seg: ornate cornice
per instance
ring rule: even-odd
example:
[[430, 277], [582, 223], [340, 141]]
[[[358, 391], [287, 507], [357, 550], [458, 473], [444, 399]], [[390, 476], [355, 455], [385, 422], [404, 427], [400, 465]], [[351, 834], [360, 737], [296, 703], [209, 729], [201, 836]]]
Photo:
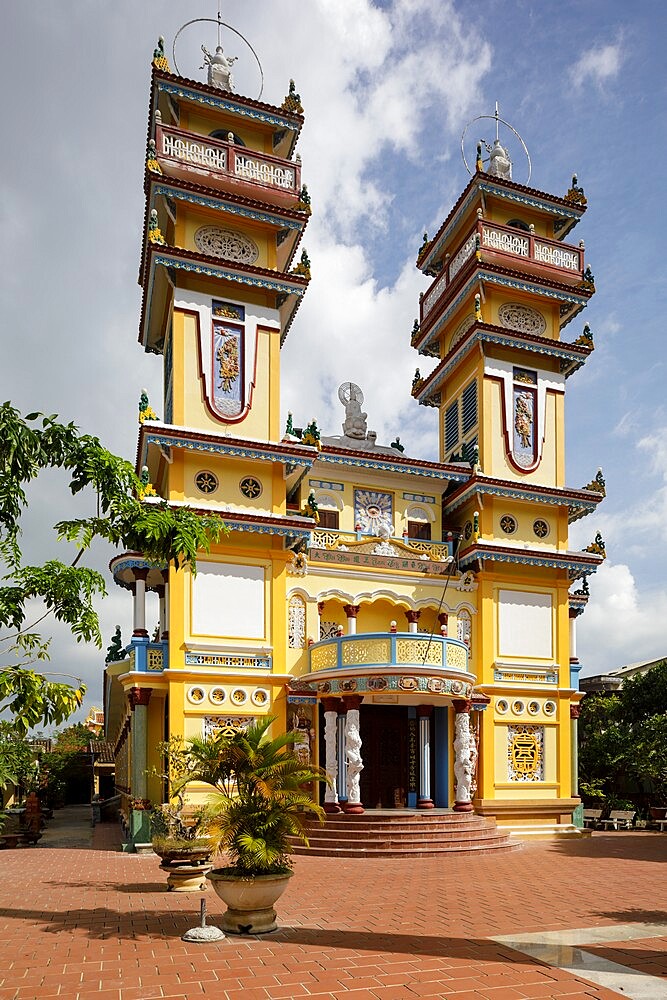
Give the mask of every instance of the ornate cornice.
[[491, 324], [476, 322], [420, 385], [414, 396], [422, 405], [430, 405], [429, 400], [440, 391], [443, 383], [455, 369], [469, 354], [477, 344], [491, 343], [539, 354], [559, 358], [561, 373], [568, 377], [585, 363], [593, 348], [580, 345], [565, 343], [548, 338], [512, 330]]
[[398, 457], [394, 460], [388, 456], [371, 456], [368, 452], [324, 447], [317, 458], [318, 462], [389, 472], [405, 473], [426, 478], [458, 482], [465, 482], [470, 478], [471, 470], [460, 465], [428, 462], [406, 457]]
[[137, 468], [140, 469], [146, 462], [147, 450], [149, 446], [180, 448], [184, 450], [215, 454], [244, 459], [253, 459], [280, 463], [290, 466], [299, 466], [309, 470], [318, 456], [316, 447], [288, 442], [277, 443], [236, 438], [220, 433], [208, 432], [148, 421], [141, 425], [138, 448]]
[[446, 505], [443, 509], [443, 514], [448, 515], [452, 513], [474, 496], [481, 494], [521, 500], [536, 501], [555, 506], [567, 506], [569, 510], [585, 508], [585, 513], [591, 513], [603, 498], [601, 494], [582, 490], [571, 490], [566, 488], [546, 487], [529, 484], [519, 485], [488, 477], [475, 476], [466, 484], [458, 489], [450, 496]]
[[477, 542], [459, 556], [459, 568], [463, 569], [478, 562], [491, 561], [567, 570], [571, 579], [576, 579], [584, 573], [589, 574], [594, 572], [603, 560], [603, 556], [580, 552], [568, 552], [562, 553], [532, 548], [528, 550], [514, 547], [482, 542]]

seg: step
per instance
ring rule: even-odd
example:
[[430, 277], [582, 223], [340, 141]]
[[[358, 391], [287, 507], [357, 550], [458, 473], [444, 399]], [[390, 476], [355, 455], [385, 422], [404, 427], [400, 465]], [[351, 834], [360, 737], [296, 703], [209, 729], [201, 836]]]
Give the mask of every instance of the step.
[[[430, 828], [417, 832], [410, 832], [388, 828], [371, 831], [365, 830], [359, 831], [348, 827], [344, 828], [332, 829], [327, 825], [319, 828], [307, 827], [306, 831], [309, 838], [314, 840], [327, 839], [335, 840], [352, 839], [356, 841], [363, 840], [392, 839], [399, 841], [425, 840], [434, 838], [448, 840], [475, 838], [493, 835], [498, 831], [495, 824], [490, 825], [468, 826], [454, 830], [450, 829]], [[501, 831], [506, 835], [508, 831]]]
[[387, 858], [406, 859], [436, 857], [445, 854], [455, 854], [459, 856], [476, 855], [501, 851], [513, 851], [520, 850], [523, 845], [519, 842], [512, 842], [508, 840], [492, 844], [486, 843], [421, 849], [417, 847], [397, 850], [377, 848], [315, 848], [295, 847], [292, 852], [296, 855], [316, 857], [341, 858]]
[[[435, 817], [431, 820], [412, 822], [398, 820], [394, 822], [379, 819], [374, 821], [366, 820], [363, 815], [358, 818], [353, 815], [340, 816], [336, 815], [328, 815], [324, 825], [331, 829], [352, 829], [356, 832], [365, 832], [374, 833], [384, 830], [401, 831], [411, 836], [418, 835], [427, 830], [437, 829], [448, 830], [475, 829], [495, 825], [492, 819], [469, 814], [464, 814], [466, 818], [449, 821], [442, 817]], [[316, 823], [308, 823], [312, 828], [321, 830], [322, 826]]]
[[[408, 841], [390, 837], [368, 838], [308, 838], [311, 849], [320, 848], [343, 849], [370, 848], [399, 850], [403, 848], [410, 849], [416, 846], [422, 849], [430, 849], [434, 847], [452, 847], [473, 844], [488, 844], [508, 839], [506, 835], [491, 830], [487, 835], [476, 837], [442, 837], [420, 838], [417, 845], [414, 839]], [[300, 844], [297, 839], [290, 841], [295, 845]]]

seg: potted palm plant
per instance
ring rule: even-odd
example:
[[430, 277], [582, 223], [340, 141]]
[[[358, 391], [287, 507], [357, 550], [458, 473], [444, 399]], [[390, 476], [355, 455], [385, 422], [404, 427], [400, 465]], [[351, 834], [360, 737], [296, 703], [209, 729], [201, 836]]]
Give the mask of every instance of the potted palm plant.
[[203, 782], [213, 787], [215, 794], [212, 806], [216, 814], [216, 826], [221, 848], [226, 850], [231, 863], [226, 867], [213, 869], [207, 875], [216, 893], [228, 905], [221, 924], [224, 930], [233, 933], [262, 934], [276, 929], [276, 914], [273, 906], [286, 887], [292, 874], [290, 837], [306, 843], [305, 820], [313, 816], [324, 821], [324, 811], [312, 799], [306, 787], [308, 783], [328, 780], [325, 771], [306, 762], [295, 752], [294, 743], [300, 738], [298, 733], [288, 732], [272, 738], [267, 731], [275, 719], [267, 717], [229, 736], [225, 735], [213, 740], [194, 739], [189, 741], [189, 769], [180, 787], [191, 781]]

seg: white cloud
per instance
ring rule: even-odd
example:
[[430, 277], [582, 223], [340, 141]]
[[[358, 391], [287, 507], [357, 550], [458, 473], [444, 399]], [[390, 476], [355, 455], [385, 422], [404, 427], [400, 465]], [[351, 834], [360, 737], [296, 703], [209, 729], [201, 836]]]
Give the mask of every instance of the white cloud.
[[583, 87], [587, 82], [591, 82], [600, 87], [617, 76], [625, 58], [621, 38], [617, 42], [592, 47], [583, 53], [574, 65], [570, 67], [569, 73], [572, 83], [577, 87]]
[[649, 659], [667, 654], [667, 638], [665, 627], [667, 616], [667, 591], [663, 589], [640, 591], [629, 567], [624, 564], [615, 564], [605, 561], [591, 582], [591, 598], [585, 613], [577, 622], [578, 654], [585, 675], [610, 671], [628, 663]]

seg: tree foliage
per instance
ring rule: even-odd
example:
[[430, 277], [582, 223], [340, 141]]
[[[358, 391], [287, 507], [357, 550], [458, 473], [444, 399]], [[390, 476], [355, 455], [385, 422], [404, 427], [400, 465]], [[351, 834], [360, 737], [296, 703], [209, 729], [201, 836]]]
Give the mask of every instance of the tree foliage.
[[[172, 508], [160, 498], [142, 499], [142, 485], [131, 464], [107, 450], [96, 437], [80, 433], [74, 423], [62, 424], [55, 416], [32, 413], [24, 417], [8, 401], [0, 406], [0, 565], [3, 569], [0, 590], [0, 656], [8, 662], [0, 662], [0, 711], [10, 710], [19, 733], [39, 724], [62, 724], [82, 702], [86, 687], [79, 681], [74, 685], [50, 680], [30, 665], [49, 658], [49, 642], [34, 628], [41, 620], [26, 625], [30, 601], [41, 601], [47, 614], [66, 624], [77, 641], [91, 642], [100, 648], [102, 643], [94, 599], [105, 594], [105, 582], [99, 572], [78, 563], [95, 538], [103, 539], [115, 547], [137, 551], [157, 565], [171, 564], [177, 569], [188, 565], [195, 573], [197, 551], [208, 552], [212, 543], [219, 540], [227, 529], [219, 518], [200, 516], [187, 507]], [[24, 564], [21, 549], [21, 517], [27, 505], [27, 487], [45, 469], [65, 469], [70, 475], [69, 487], [73, 496], [90, 489], [96, 512], [88, 517], [60, 521], [54, 526], [59, 540], [76, 544], [76, 557], [68, 564], [55, 559], [36, 566]]]
[[582, 703], [579, 732], [579, 760], [582, 791], [597, 789], [611, 802], [631, 794], [641, 795], [652, 804], [667, 804], [667, 661], [661, 661], [644, 674], [627, 679], [618, 693], [609, 695], [601, 694], [588, 695]]

